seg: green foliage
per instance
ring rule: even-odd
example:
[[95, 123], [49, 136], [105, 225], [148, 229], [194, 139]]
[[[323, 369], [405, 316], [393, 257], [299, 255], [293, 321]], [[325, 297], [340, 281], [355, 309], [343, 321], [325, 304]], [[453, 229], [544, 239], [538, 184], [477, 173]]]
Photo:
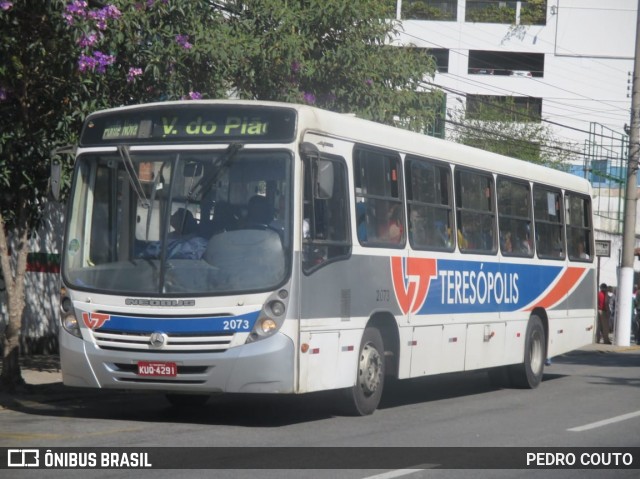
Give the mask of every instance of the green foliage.
[[433, 122], [434, 107], [440, 103], [439, 95], [419, 93], [422, 80], [436, 70], [432, 58], [405, 49], [387, 46], [397, 33], [397, 23], [380, 19], [394, 18], [393, 6], [386, 0], [306, 0], [295, 2], [279, 0], [242, 0], [185, 2], [178, 0], [115, 0], [110, 4], [103, 2], [64, 1], [30, 2], [17, 0], [0, 9], [0, 59], [0, 185], [4, 185], [0, 211], [11, 229], [20, 211], [27, 211], [30, 225], [35, 226], [47, 189], [51, 149], [75, 142], [85, 115], [97, 109], [153, 101], [198, 98], [226, 98], [231, 94], [242, 98], [302, 102], [391, 124], [400, 120], [410, 128], [424, 132]]
[[15, 2], [8, 10], [0, 9], [0, 59], [0, 175], [0, 213], [10, 229], [15, 227], [19, 221], [23, 224], [36, 224], [39, 220], [42, 203], [45, 199], [48, 183], [50, 150], [62, 142], [72, 141], [80, 125], [81, 115], [77, 107], [77, 102], [82, 93], [74, 87], [75, 63], [67, 51], [72, 38], [65, 28], [59, 14], [64, 6], [64, 2], [53, 0], [49, 2]]
[[[0, 232], [5, 225], [14, 238], [23, 238], [37, 227], [47, 192], [51, 150], [76, 141], [85, 115], [97, 109], [154, 101], [236, 96], [242, 98], [303, 102], [392, 124], [399, 120], [417, 131], [425, 131], [433, 123], [434, 103], [438, 105], [440, 96], [419, 91], [424, 77], [434, 73], [436, 64], [425, 55], [415, 55], [407, 49], [386, 46], [396, 38], [398, 24], [384, 20], [396, 16], [389, 0], [228, 0], [113, 0], [112, 4], [99, 0], [0, 0]], [[25, 259], [14, 272], [6, 260], [1, 269], [8, 286], [11, 331], [6, 331], [5, 356], [16, 358], [24, 300], [20, 286], [24, 284]], [[27, 258], [28, 244], [22, 240], [13, 257]], [[16, 360], [3, 366], [3, 374], [15, 376]], [[66, 173], [70, 172], [70, 157], [62, 157]]]
[[508, 6], [502, 7], [496, 3], [491, 3], [481, 2], [481, 4], [475, 5], [472, 3], [467, 3], [467, 7], [465, 20], [468, 22], [508, 24], [514, 23], [516, 18], [516, 11], [514, 7]]
[[489, 151], [562, 170], [567, 170], [570, 162], [574, 161], [579, 149], [576, 145], [560, 142], [554, 135], [551, 128], [547, 125], [539, 121], [533, 121], [530, 115], [516, 106], [512, 99], [507, 99], [500, 101], [487, 103], [478, 108], [470, 115], [468, 111], [458, 110], [451, 115], [450, 122], [455, 126], [449, 138], [457, 142]]
[[530, 0], [526, 2], [523, 2], [520, 15], [520, 24], [525, 25], [546, 25], [547, 0]]
[[[512, 24], [516, 23], [516, 1], [505, 2], [504, 6], [495, 1], [480, 1], [478, 2], [467, 2], [466, 13], [466, 21], [470, 22], [487, 23]], [[521, 2], [520, 19], [519, 25], [542, 25], [546, 24], [546, 12], [547, 0], [529, 0]]]
[[394, 13], [388, 1], [312, 0], [288, 4], [279, 0], [228, 1], [242, 14], [232, 17], [230, 22], [236, 37], [245, 39], [245, 68], [236, 75], [235, 87], [240, 97], [308, 103], [335, 111], [354, 113], [362, 117], [389, 124], [414, 114], [411, 128], [423, 132], [433, 121], [434, 106], [438, 101], [437, 95], [421, 95], [419, 91], [425, 75], [431, 75], [435, 70], [434, 60], [425, 55], [417, 55], [408, 49], [385, 46], [397, 34], [397, 24], [379, 20], [392, 17]]
[[[451, 2], [450, 8], [445, 9], [432, 5], [428, 0], [404, 0], [402, 4], [402, 17], [406, 19], [414, 19], [438, 21], [452, 21], [456, 20], [456, 16], [457, 2]], [[444, 2], [437, 2], [439, 6]]]

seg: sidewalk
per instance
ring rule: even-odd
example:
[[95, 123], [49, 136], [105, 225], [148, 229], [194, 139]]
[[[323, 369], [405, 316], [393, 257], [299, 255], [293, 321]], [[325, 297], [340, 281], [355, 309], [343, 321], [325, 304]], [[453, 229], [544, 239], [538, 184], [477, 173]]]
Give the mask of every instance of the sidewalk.
[[[59, 357], [56, 355], [45, 355], [41, 356], [21, 357], [22, 375], [27, 384], [36, 385], [43, 385], [55, 383], [61, 383], [62, 379]], [[640, 346], [632, 342], [630, 346], [623, 346], [600, 344], [591, 344], [579, 349], [578, 351], [606, 353], [631, 351], [640, 350]]]
[[27, 384], [36, 385], [42, 385], [62, 382], [62, 376], [60, 366], [59, 355], [38, 355], [36, 356], [26, 356], [20, 358], [21, 370], [23, 378]]

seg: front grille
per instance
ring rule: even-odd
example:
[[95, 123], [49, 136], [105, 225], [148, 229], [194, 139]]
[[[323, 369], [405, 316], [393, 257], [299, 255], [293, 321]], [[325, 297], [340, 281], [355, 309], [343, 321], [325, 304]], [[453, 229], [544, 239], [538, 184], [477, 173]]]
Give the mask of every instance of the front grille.
[[150, 338], [152, 333], [135, 333], [104, 330], [92, 330], [93, 339], [99, 348], [109, 350], [156, 353], [204, 353], [223, 352], [227, 350], [233, 338], [233, 334], [199, 334], [195, 333], [189, 334], [167, 334], [167, 339], [162, 347], [158, 348], [151, 346]]

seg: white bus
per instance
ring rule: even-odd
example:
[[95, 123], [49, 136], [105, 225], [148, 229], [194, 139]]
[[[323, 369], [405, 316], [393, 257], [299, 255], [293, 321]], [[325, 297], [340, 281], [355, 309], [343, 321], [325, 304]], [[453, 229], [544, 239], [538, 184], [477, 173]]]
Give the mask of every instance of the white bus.
[[499, 384], [533, 388], [541, 382], [545, 360], [593, 341], [596, 310], [590, 184], [580, 177], [411, 132], [307, 106], [255, 101], [184, 101], [124, 107], [94, 113], [87, 118], [80, 137], [67, 215], [62, 268], [60, 351], [64, 384], [72, 386], [163, 391], [174, 405], [200, 404], [214, 393], [303, 393], [335, 389], [344, 411], [361, 415], [371, 414], [379, 403], [385, 381], [484, 368]]

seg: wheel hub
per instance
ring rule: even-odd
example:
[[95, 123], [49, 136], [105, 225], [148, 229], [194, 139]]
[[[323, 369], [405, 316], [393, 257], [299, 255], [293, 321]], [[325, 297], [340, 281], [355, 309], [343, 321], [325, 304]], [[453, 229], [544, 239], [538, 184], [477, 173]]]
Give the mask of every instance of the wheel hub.
[[359, 379], [360, 385], [366, 395], [373, 394], [378, 388], [380, 384], [380, 379], [382, 372], [382, 358], [376, 349], [369, 344], [366, 344], [363, 348], [360, 360], [359, 371]]

